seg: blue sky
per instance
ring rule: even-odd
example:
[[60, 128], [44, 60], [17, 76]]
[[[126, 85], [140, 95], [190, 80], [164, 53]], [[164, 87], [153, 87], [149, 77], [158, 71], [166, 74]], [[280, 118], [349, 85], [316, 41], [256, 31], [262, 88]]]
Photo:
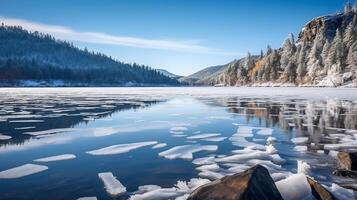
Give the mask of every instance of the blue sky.
[[346, 1], [342, 0], [226, 0], [107, 0], [20, 0], [0, 0], [0, 20], [6, 23], [23, 25], [29, 29], [38, 29], [53, 34], [58, 38], [72, 41], [78, 46], [105, 53], [119, 60], [126, 62], [135, 62], [152, 66], [156, 68], [163, 68], [180, 75], [187, 75], [209, 66], [227, 63], [232, 60], [244, 56], [248, 52], [257, 53], [268, 44], [275, 48], [279, 47], [290, 32], [297, 34], [306, 22], [314, 17], [333, 13], [342, 10], [343, 6]]

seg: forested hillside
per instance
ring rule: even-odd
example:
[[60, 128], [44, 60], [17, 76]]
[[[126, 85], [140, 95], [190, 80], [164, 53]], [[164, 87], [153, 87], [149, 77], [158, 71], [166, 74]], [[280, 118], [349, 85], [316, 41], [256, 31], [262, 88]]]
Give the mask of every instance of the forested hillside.
[[153, 85], [176, 85], [181, 84], [176, 80], [171, 78], [147, 66], [135, 64], [129, 64], [117, 61], [101, 53], [89, 52], [86, 48], [82, 50], [76, 47], [71, 43], [64, 41], [57, 40], [50, 35], [37, 32], [30, 32], [19, 27], [7, 26], [2, 23], [0, 30], [0, 85], [10, 86], [21, 85], [70, 86], [110, 86]]
[[261, 55], [253, 56], [249, 53], [246, 57], [235, 61], [226, 66], [220, 73], [214, 75], [210, 74], [196, 81], [197, 84], [215, 85], [217, 84], [230, 86], [241, 85], [264, 86], [326, 86], [330, 87], [343, 86], [357, 87], [357, 5], [354, 9], [350, 4], [346, 4], [343, 12], [331, 15], [318, 17], [305, 24], [296, 41], [293, 34], [286, 39], [281, 48], [273, 49], [269, 46]]

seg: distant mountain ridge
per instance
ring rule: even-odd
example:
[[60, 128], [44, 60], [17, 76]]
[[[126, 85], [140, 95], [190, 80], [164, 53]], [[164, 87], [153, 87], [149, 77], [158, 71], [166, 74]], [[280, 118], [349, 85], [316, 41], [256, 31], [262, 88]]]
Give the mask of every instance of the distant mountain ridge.
[[182, 76], [174, 74], [164, 69], [157, 69], [155, 70], [166, 76], [174, 79], [178, 79], [178, 78], [182, 77]]
[[152, 86], [181, 85], [176, 79], [166, 76], [150, 67], [136, 64], [129, 64], [117, 61], [101, 53], [89, 52], [86, 48], [82, 50], [76, 47], [71, 43], [64, 41], [57, 40], [50, 35], [37, 32], [29, 32], [23, 29], [19, 26], [7, 26], [2, 23], [0, 27], [0, 86], [144, 86], [148, 85]]
[[213, 67], [207, 68], [189, 76], [181, 79], [195, 85], [215, 85], [238, 86], [242, 85], [255, 86], [322, 86], [331, 87], [342, 86], [357, 87], [357, 4], [354, 9], [350, 4], [347, 4], [343, 12], [331, 15], [314, 18], [305, 25], [299, 34], [297, 42], [292, 34], [285, 41], [280, 49], [272, 49], [269, 45], [265, 52], [258, 56], [253, 56], [249, 54], [243, 58], [222, 66], [217, 70]]

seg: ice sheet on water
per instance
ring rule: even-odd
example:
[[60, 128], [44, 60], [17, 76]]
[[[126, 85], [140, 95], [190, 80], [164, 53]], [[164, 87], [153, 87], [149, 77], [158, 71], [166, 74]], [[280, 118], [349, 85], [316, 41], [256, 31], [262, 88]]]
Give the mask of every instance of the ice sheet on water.
[[198, 175], [200, 176], [198, 177], [204, 178], [208, 178], [210, 180], [214, 180], [223, 178], [223, 177], [228, 174], [225, 174], [221, 173], [208, 170], [204, 170], [206, 171], [201, 171]]
[[344, 200], [349, 200], [356, 199], [355, 195], [354, 194], [353, 190], [344, 188], [334, 183], [332, 183], [331, 187], [328, 188], [328, 189], [333, 195], [339, 199]]
[[206, 145], [195, 144], [191, 145], [187, 145], [177, 146], [165, 151], [159, 153], [159, 155], [168, 159], [181, 159], [192, 160], [193, 158], [193, 153], [199, 152], [202, 151], [215, 151], [219, 148], [218, 147], [217, 145]]
[[30, 175], [41, 172], [48, 169], [48, 167], [43, 165], [29, 164], [26, 164], [0, 172], [0, 179], [11, 179], [18, 178]]
[[308, 199], [312, 199], [312, 193], [311, 188], [309, 184], [305, 175], [303, 174], [295, 174], [286, 178], [275, 183], [284, 200], [297, 200]]
[[9, 123], [37, 123], [44, 122], [44, 120], [13, 120], [9, 121]]
[[79, 129], [71, 128], [60, 128], [56, 129], [51, 129], [42, 131], [28, 132], [24, 132], [23, 134], [33, 135], [34, 136], [45, 135], [58, 133], [69, 132], [78, 130]]
[[156, 149], [165, 147], [168, 145], [165, 143], [160, 143], [155, 145], [151, 148], [153, 149]]
[[209, 156], [207, 157], [197, 158], [192, 161], [193, 164], [198, 165], [204, 165], [213, 164], [215, 163], [214, 159], [215, 161], [215, 157], [213, 156]]
[[273, 131], [271, 128], [263, 128], [257, 131], [258, 136], [259, 135], [268, 136], [272, 135]]
[[197, 135], [187, 137], [187, 139], [192, 139], [190, 140], [197, 139], [203, 139], [210, 138], [222, 135], [219, 133], [205, 133], [203, 134], [195, 134]]
[[76, 200], [97, 200], [97, 197], [81, 197]]
[[177, 127], [173, 127], [169, 130], [171, 131], [178, 132], [186, 131], [189, 130], [185, 127], [181, 126], [175, 126]]
[[114, 177], [112, 173], [110, 172], [102, 172], [104, 173], [99, 173], [98, 176], [103, 182], [106, 190], [109, 194], [115, 196], [126, 192], [126, 187], [122, 185], [122, 183]]
[[204, 165], [201, 166], [196, 168], [196, 170], [201, 171], [208, 171], [206, 170], [211, 171], [216, 171], [220, 169], [220, 168], [215, 162], [214, 164], [210, 164]]
[[53, 156], [37, 159], [33, 160], [36, 162], [48, 162], [57, 161], [66, 160], [75, 159], [76, 157], [75, 155], [71, 154], [63, 154], [61, 155]]
[[310, 175], [311, 171], [311, 166], [307, 163], [301, 160], [297, 160], [297, 173], [305, 174], [306, 175]]
[[212, 137], [208, 138], [204, 138], [200, 140], [211, 142], [220, 142], [226, 139], [228, 137]]
[[[162, 188], [159, 186], [153, 186], [155, 187], [150, 186], [143, 189], [139, 185], [139, 191], [130, 196], [129, 200], [159, 200], [176, 199], [174, 200], [186, 199], [191, 192], [200, 186], [206, 184], [210, 182], [209, 180], [200, 178], [192, 178], [189, 182], [183, 181], [178, 181], [173, 188]], [[144, 190], [147, 189], [147, 191]]]
[[308, 142], [309, 138], [307, 137], [296, 137], [290, 140], [292, 141], [292, 142], [296, 144], [304, 144]]
[[113, 145], [111, 146], [99, 149], [86, 152], [87, 153], [93, 155], [109, 155], [125, 153], [129, 152], [129, 151], [137, 149], [142, 147], [154, 145], [158, 143], [157, 141], [150, 141], [146, 142], [142, 142], [123, 144]]
[[8, 140], [12, 138], [11, 136], [0, 134], [0, 140]]
[[18, 127], [14, 129], [16, 130], [25, 130], [37, 128], [34, 126], [30, 126], [28, 127]]
[[307, 146], [297, 145], [299, 146], [296, 146], [292, 149], [295, 151], [302, 152], [306, 152], [307, 150]]

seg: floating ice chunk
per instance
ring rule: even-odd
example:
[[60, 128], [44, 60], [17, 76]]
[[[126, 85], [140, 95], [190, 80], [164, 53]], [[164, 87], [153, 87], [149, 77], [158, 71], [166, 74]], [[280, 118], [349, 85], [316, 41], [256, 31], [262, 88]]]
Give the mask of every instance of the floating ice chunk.
[[9, 123], [35, 123], [44, 122], [44, 120], [13, 120], [9, 121]]
[[232, 136], [250, 137], [253, 137], [253, 132], [252, 134], [253, 128], [254, 127], [244, 126], [239, 126], [237, 130], [237, 133]]
[[0, 134], [0, 140], [8, 140], [12, 138], [11, 136]]
[[266, 152], [269, 154], [274, 154], [278, 152], [275, 147], [271, 144], [270, 144], [266, 146]]
[[243, 164], [236, 164], [236, 165], [229, 167], [228, 170], [229, 171], [233, 173], [239, 173], [244, 171], [248, 169], [249, 168], [251, 168], [247, 165]]
[[292, 142], [296, 144], [303, 144], [307, 143], [309, 138], [307, 137], [296, 137], [290, 140], [292, 141]]
[[330, 150], [328, 155], [334, 158], [337, 158], [338, 152], [339, 151], [331, 150]]
[[57, 129], [53, 129], [42, 131], [29, 132], [25, 132], [22, 134], [27, 134], [35, 136], [44, 135], [57, 133], [68, 132], [77, 130], [79, 129], [69, 128], [61, 128]]
[[274, 137], [270, 136], [267, 138], [267, 143], [270, 144], [278, 140]]
[[211, 142], [220, 142], [226, 139], [228, 137], [212, 137], [208, 138], [204, 138], [200, 140]]
[[218, 147], [217, 145], [202, 145], [197, 144], [193, 145], [187, 145], [177, 146], [165, 151], [159, 153], [159, 155], [168, 159], [175, 159], [179, 158], [183, 159], [192, 160], [193, 158], [193, 153], [195, 153], [201, 151], [215, 151], [219, 148]]
[[216, 162], [214, 161], [215, 157], [213, 156], [208, 156], [210, 157], [206, 157], [198, 158], [193, 160], [192, 163], [196, 165], [204, 165], [213, 164]]
[[275, 183], [276, 182], [286, 178], [291, 175], [293, 174], [290, 172], [275, 172], [277, 173], [272, 173], [271, 176]]
[[93, 129], [93, 134], [95, 137], [99, 137], [111, 135], [116, 133], [117, 132], [119, 131], [117, 130], [112, 127], [105, 127], [103, 128], [97, 128]]
[[64, 155], [59, 155], [55, 156], [47, 157], [34, 160], [34, 161], [39, 162], [48, 162], [57, 161], [66, 160], [75, 159], [76, 157], [75, 155], [71, 154], [62, 154]]
[[196, 170], [201, 171], [208, 171], [206, 170], [211, 171], [216, 171], [220, 169], [220, 168], [215, 162], [214, 164], [204, 165], [201, 166], [196, 168]]
[[180, 135], [185, 134], [185, 132], [179, 131], [171, 131], [169, 132], [176, 135]]
[[333, 195], [339, 199], [344, 200], [344, 199], [346, 200], [350, 199], [348, 200], [356, 199], [355, 195], [354, 194], [353, 190], [344, 188], [334, 183], [332, 183], [331, 187], [327, 189], [333, 194]]
[[189, 130], [185, 127], [184, 127], [176, 126], [178, 127], [173, 127], [169, 130], [177, 132], [178, 131], [185, 131]]
[[311, 172], [311, 166], [307, 163], [301, 160], [297, 160], [297, 173], [306, 174], [304, 175], [309, 175]]
[[146, 142], [142, 142], [125, 144], [114, 145], [107, 147], [99, 149], [86, 152], [87, 153], [93, 155], [110, 155], [117, 154], [126, 153], [132, 150], [137, 149], [142, 147], [154, 145], [158, 143], [157, 141], [150, 141]]
[[105, 173], [100, 173], [98, 174], [99, 178], [103, 181], [106, 191], [111, 195], [115, 196], [126, 192], [126, 187], [122, 185], [122, 183], [116, 179], [111, 172], [103, 172]]
[[187, 139], [202, 139], [209, 138], [221, 135], [222, 134], [216, 133], [208, 133], [204, 134], [199, 134], [192, 136], [187, 137]]
[[43, 165], [30, 164], [26, 164], [21, 166], [13, 168], [3, 171], [0, 172], [0, 179], [11, 179], [18, 178], [30, 175], [41, 172], [48, 169], [48, 167]]
[[259, 135], [269, 136], [272, 135], [273, 131], [271, 128], [263, 128], [257, 131], [258, 136]]
[[183, 191], [180, 191], [179, 189], [172, 187], [174, 188], [165, 188], [153, 190], [142, 194], [137, 194], [133, 195], [128, 199], [131, 200], [164, 200], [176, 198], [176, 197], [184, 195], [187, 192]]
[[78, 198], [77, 200], [97, 200], [97, 197], [80, 197], [82, 198]]
[[248, 161], [247, 160], [247, 164], [251, 165], [249, 166], [259, 165], [257, 164], [262, 165], [267, 168], [270, 172], [277, 171], [281, 171], [282, 169], [280, 165], [275, 164], [269, 160], [261, 160], [257, 159], [253, 159]]
[[155, 190], [160, 189], [161, 189], [161, 187], [157, 185], [142, 185], [144, 186], [139, 186], [138, 189], [140, 193], [142, 193]]
[[222, 174], [220, 173], [207, 170], [205, 171], [203, 171], [198, 174], [199, 176], [203, 178], [207, 178], [211, 180], [214, 180], [223, 178], [225, 175], [226, 174]]
[[186, 137], [188, 135], [183, 134], [181, 135], [173, 135], [173, 137]]
[[288, 123], [288, 126], [291, 127], [295, 127], [295, 123]]
[[295, 151], [302, 152], [306, 152], [307, 150], [307, 146], [295, 146], [293, 150]]
[[168, 145], [165, 143], [160, 143], [155, 145], [151, 148], [153, 149], [156, 149], [165, 147]]
[[30, 126], [28, 127], [18, 127], [14, 129], [16, 130], [25, 130], [37, 128], [34, 126]]
[[305, 175], [303, 174], [294, 174], [285, 179], [279, 181], [275, 183], [284, 200], [295, 200], [312, 199], [312, 193], [311, 188], [309, 184]]

